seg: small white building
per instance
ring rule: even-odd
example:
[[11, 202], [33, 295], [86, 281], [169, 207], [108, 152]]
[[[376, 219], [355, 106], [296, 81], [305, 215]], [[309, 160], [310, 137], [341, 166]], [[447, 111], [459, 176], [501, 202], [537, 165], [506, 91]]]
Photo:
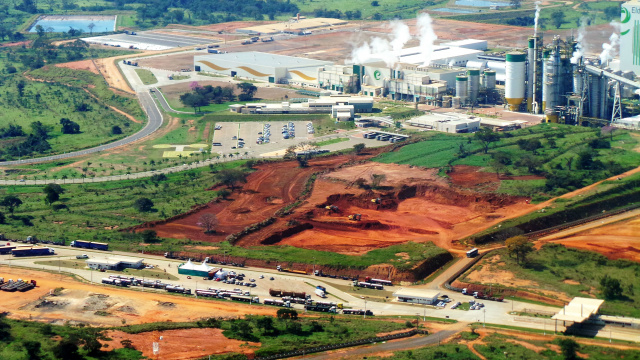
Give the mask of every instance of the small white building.
[[340, 104], [338, 105], [333, 105], [331, 109], [331, 117], [336, 119], [338, 121], [348, 121], [354, 118], [355, 111], [353, 105], [348, 105]]
[[407, 125], [424, 128], [430, 130], [451, 133], [472, 133], [478, 131], [480, 127], [481, 119], [476, 117], [469, 117], [465, 115], [454, 113], [445, 113], [441, 114], [429, 114], [405, 121]]
[[432, 305], [437, 303], [440, 293], [438, 290], [415, 288], [402, 288], [393, 293], [399, 302], [407, 302], [412, 303]]
[[130, 268], [139, 269], [143, 267], [143, 259], [130, 258], [124, 257], [111, 257], [104, 259], [90, 259], [86, 260], [87, 266], [92, 269], [101, 270], [99, 269], [112, 270], [121, 270], [126, 268]]

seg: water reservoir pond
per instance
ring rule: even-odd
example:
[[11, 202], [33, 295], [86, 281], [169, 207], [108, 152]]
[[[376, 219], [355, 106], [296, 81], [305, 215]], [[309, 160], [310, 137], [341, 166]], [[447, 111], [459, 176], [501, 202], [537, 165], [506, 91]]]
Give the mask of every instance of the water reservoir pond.
[[[116, 16], [41, 16], [33, 23], [29, 31], [30, 32], [36, 32], [36, 26], [40, 25], [48, 32], [67, 32], [71, 28], [82, 31], [84, 33], [88, 34], [92, 32], [95, 33], [111, 32], [115, 30]], [[93, 24], [93, 30], [90, 29], [90, 24]]]
[[476, 13], [480, 10], [465, 9], [449, 8], [435, 8], [437, 9], [432, 9], [432, 11], [443, 12], [455, 13], [462, 14], [467, 14]]

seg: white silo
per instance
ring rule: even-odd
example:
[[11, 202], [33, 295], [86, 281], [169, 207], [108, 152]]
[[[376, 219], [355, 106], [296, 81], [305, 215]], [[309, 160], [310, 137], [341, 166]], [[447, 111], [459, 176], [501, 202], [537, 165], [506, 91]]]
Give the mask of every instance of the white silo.
[[492, 70], [485, 70], [484, 73], [484, 85], [485, 89], [490, 90], [491, 90], [495, 89], [496, 83], [496, 71]]
[[468, 95], [468, 77], [463, 75], [458, 75], [460, 76], [456, 76], [456, 97], [460, 98], [460, 102], [464, 105], [467, 101]]
[[506, 70], [505, 93], [505, 97], [511, 111], [517, 111], [524, 99], [525, 93], [525, 73], [526, 55], [521, 52], [511, 52], [506, 54]]
[[468, 91], [469, 97], [471, 104], [476, 104], [480, 85], [480, 69], [467, 69], [468, 83]]
[[543, 57], [542, 64], [543, 68], [542, 79], [542, 108], [543, 112], [547, 107], [546, 105], [547, 103], [548, 95], [549, 91], [546, 84], [547, 84], [548, 74], [550, 70], [548, 62], [550, 55], [550, 50], [544, 49], [542, 57]]

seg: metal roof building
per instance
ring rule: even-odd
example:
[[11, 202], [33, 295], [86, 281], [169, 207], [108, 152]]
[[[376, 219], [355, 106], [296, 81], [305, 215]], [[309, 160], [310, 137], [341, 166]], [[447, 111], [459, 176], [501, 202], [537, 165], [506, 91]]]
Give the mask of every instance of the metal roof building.
[[397, 297], [398, 301], [403, 302], [408, 302], [422, 304], [433, 304], [437, 303], [440, 292], [437, 290], [430, 289], [410, 288], [402, 288], [393, 293], [393, 296]]
[[199, 71], [213, 73], [236, 77], [259, 80], [274, 83], [304, 85], [318, 87], [318, 73], [326, 66], [332, 62], [296, 57], [251, 51], [234, 53], [197, 55], [194, 56], [194, 70]]
[[113, 256], [103, 259], [90, 259], [86, 260], [87, 266], [92, 269], [121, 270], [121, 269], [130, 268], [139, 269], [143, 267], [143, 263], [144, 259], [140, 258], [134, 258]]

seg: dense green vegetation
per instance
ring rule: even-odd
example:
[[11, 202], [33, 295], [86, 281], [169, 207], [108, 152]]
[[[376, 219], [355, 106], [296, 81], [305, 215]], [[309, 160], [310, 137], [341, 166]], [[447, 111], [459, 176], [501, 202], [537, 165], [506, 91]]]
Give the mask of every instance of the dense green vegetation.
[[[605, 256], [592, 252], [567, 248], [562, 245], [554, 244], [546, 244], [540, 250], [529, 253], [522, 264], [516, 263], [516, 258], [509, 256], [506, 250], [499, 250], [495, 254], [500, 257], [500, 262], [492, 261], [495, 256], [488, 256], [468, 272], [472, 272], [481, 266], [491, 266], [492, 270], [513, 272], [516, 278], [534, 282], [531, 286], [522, 288], [528, 291], [535, 292], [546, 290], [564, 293], [570, 297], [585, 296], [585, 292], [606, 300], [600, 313], [636, 317], [640, 316], [640, 291], [636, 290], [637, 283], [636, 279], [640, 273], [640, 264], [625, 260], [609, 260]], [[494, 284], [494, 292], [499, 285]]]
[[432, 134], [424, 141], [408, 145], [394, 152], [382, 154], [374, 159], [381, 162], [407, 164], [418, 166], [448, 168], [455, 165], [472, 165], [485, 167], [485, 171], [497, 172], [500, 176], [509, 175], [539, 175], [545, 177], [544, 186], [540, 180], [511, 180], [498, 190], [502, 192], [541, 197], [540, 195], [553, 196], [562, 194], [618, 174], [640, 165], [640, 154], [634, 150], [638, 140], [627, 131], [619, 130], [608, 133], [609, 129], [588, 128], [553, 124], [542, 124], [537, 126], [499, 134], [493, 133], [469, 135], [456, 135], [440, 133]]
[[[100, 76], [89, 72], [58, 68], [54, 66], [42, 67], [45, 61], [50, 64], [72, 60], [111, 56], [119, 52], [89, 49], [83, 41], [75, 41], [61, 46], [52, 46], [49, 39], [38, 39], [29, 47], [13, 47], [0, 50], [0, 68], [3, 68], [6, 75], [0, 79], [0, 85], [5, 90], [0, 100], [0, 111], [3, 115], [3, 122], [0, 126], [0, 159], [5, 160], [72, 151], [112, 141], [131, 134], [141, 128], [141, 124], [135, 123], [106, 106], [115, 106], [142, 120], [144, 117], [138, 104], [129, 97], [114, 94]], [[114, 125], [121, 129], [120, 135], [112, 133]]]
[[141, 353], [133, 349], [124, 348], [111, 351], [100, 350], [102, 345], [98, 340], [103, 338], [102, 329], [82, 326], [59, 326], [35, 322], [13, 320], [2, 317], [0, 321], [0, 358], [15, 360], [56, 359], [65, 360], [69, 359], [84, 360], [135, 360], [143, 358]]

